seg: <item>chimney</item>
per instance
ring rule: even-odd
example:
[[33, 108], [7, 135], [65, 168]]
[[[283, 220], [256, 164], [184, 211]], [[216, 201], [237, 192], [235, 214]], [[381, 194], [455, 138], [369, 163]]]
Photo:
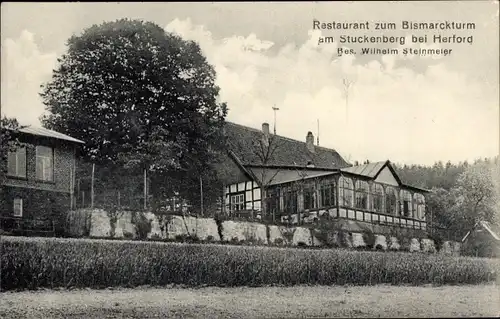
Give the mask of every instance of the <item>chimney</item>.
[[306, 145], [308, 150], [313, 153], [315, 152], [314, 141], [314, 137], [312, 133], [312, 132], [309, 131], [307, 134], [306, 139]]
[[269, 141], [269, 136], [270, 134], [269, 129], [269, 125], [268, 123], [264, 123], [262, 124], [263, 140], [265, 145], [268, 145]]
[[269, 136], [269, 124], [267, 123], [263, 123], [262, 126], [262, 130], [265, 136]]

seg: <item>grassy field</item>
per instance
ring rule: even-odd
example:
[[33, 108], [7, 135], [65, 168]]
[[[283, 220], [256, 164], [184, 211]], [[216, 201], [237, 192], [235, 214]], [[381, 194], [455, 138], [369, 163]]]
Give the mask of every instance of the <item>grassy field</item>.
[[1, 290], [16, 290], [46, 288], [79, 288], [136, 287], [144, 285], [157, 286], [179, 284], [191, 287], [208, 286], [222, 287], [283, 285], [290, 286], [303, 284], [318, 285], [365, 285], [388, 284], [398, 285], [451, 284], [481, 284], [495, 281], [500, 268], [500, 260], [492, 259], [430, 255], [421, 253], [369, 252], [334, 249], [315, 250], [292, 248], [255, 247], [198, 244], [174, 244], [147, 242], [9, 237], [3, 236], [0, 242], [1, 253]]
[[500, 313], [500, 298], [498, 286], [490, 285], [468, 286], [412, 287], [376, 285], [378, 286], [354, 287], [299, 286], [291, 287], [266, 287], [250, 288], [246, 287], [226, 288], [209, 287], [197, 289], [186, 289], [174, 288], [165, 289], [144, 288], [107, 290], [77, 290], [18, 292], [6, 292], [0, 294], [0, 318], [240, 318], [274, 318], [369, 317], [497, 317]]

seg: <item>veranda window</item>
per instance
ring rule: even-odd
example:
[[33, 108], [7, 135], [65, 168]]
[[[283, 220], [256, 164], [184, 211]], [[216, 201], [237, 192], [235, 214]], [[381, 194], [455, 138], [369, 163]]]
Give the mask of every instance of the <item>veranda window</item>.
[[339, 178], [340, 196], [340, 205], [347, 207], [353, 207], [354, 186], [352, 181], [353, 180], [347, 177], [342, 176]]
[[308, 186], [303, 189], [303, 195], [304, 205], [304, 209], [312, 209], [316, 208], [315, 201], [315, 190], [313, 186]]
[[321, 185], [320, 192], [321, 201], [320, 202], [320, 207], [328, 207], [335, 206], [336, 204], [336, 197], [337, 192], [336, 185], [335, 181], [330, 181], [328, 182], [330, 183]]
[[292, 214], [297, 213], [297, 190], [287, 189], [284, 193], [284, 213], [288, 214]]
[[414, 200], [415, 206], [414, 211], [416, 215], [415, 217], [420, 220], [425, 220], [425, 198], [422, 194], [416, 193], [414, 196]]
[[371, 206], [373, 211], [381, 213], [385, 212], [384, 211], [383, 207], [384, 201], [384, 190], [381, 184], [374, 184], [372, 185], [371, 200], [372, 204]]
[[280, 210], [280, 202], [279, 189], [276, 188], [268, 191], [267, 208], [267, 212], [270, 214], [277, 214]]
[[412, 210], [413, 212], [412, 205], [412, 195], [409, 191], [405, 190], [403, 190], [401, 191], [402, 195], [402, 205], [403, 203], [402, 212], [403, 216], [408, 217], [412, 217]]
[[386, 214], [396, 216], [398, 213], [398, 206], [397, 204], [398, 202], [396, 190], [395, 191], [394, 187], [388, 186], [385, 191], [386, 191], [385, 198], [385, 208]]
[[369, 186], [367, 182], [361, 180], [357, 180], [355, 185], [356, 199], [356, 208], [361, 209], [367, 209], [368, 207], [368, 192]]

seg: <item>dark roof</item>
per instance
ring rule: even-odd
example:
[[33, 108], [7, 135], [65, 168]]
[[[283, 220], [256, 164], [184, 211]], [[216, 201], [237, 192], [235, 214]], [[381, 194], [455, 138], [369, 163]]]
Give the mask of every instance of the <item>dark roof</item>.
[[82, 141], [74, 138], [64, 134], [48, 129], [41, 127], [29, 126], [25, 126], [18, 129], [19, 132], [32, 135], [53, 138], [72, 142], [77, 143], [85, 143]]
[[263, 137], [263, 132], [257, 129], [237, 124], [230, 122], [226, 122], [225, 128], [225, 132], [230, 149], [243, 165], [271, 166], [292, 167], [299, 167], [304, 168], [308, 165], [312, 165], [317, 168], [336, 169], [351, 166], [334, 150], [314, 145], [314, 152], [309, 151], [306, 145], [305, 141], [300, 141], [278, 135], [270, 134], [269, 143], [272, 154], [267, 160], [262, 160], [263, 149], [262, 145]]

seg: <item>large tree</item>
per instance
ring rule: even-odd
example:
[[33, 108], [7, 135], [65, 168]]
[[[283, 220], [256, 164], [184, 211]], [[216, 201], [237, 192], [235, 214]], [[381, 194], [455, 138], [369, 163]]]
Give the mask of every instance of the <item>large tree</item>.
[[454, 223], [458, 226], [463, 226], [465, 230], [469, 230], [476, 223], [481, 220], [491, 222], [496, 222], [495, 217], [495, 212], [498, 206], [498, 195], [496, 189], [494, 177], [500, 174], [497, 165], [490, 163], [482, 163], [470, 167], [460, 175], [455, 186], [451, 191], [455, 200], [455, 204], [451, 210]]
[[498, 223], [498, 211], [500, 203], [498, 189], [500, 172], [498, 163], [487, 161], [479, 161], [474, 164], [466, 168], [458, 177], [452, 188], [448, 190], [441, 188], [433, 188], [431, 193], [427, 197], [427, 218], [435, 226], [444, 227], [459, 237], [464, 235], [468, 231], [479, 221], [486, 221], [494, 223]]
[[222, 129], [227, 111], [225, 103], [218, 102], [219, 89], [215, 84], [215, 70], [208, 63], [195, 42], [184, 40], [178, 36], [167, 32], [156, 24], [135, 20], [122, 19], [93, 26], [83, 31], [81, 35], [71, 37], [67, 43], [67, 51], [59, 60], [51, 81], [42, 86], [41, 96], [48, 112], [42, 119], [43, 125], [85, 141], [82, 154], [84, 159], [110, 167], [124, 167], [130, 171], [149, 171], [153, 177], [150, 190], [157, 197], [169, 196], [178, 191], [182, 181], [199, 175], [211, 175], [215, 154], [220, 149]]

